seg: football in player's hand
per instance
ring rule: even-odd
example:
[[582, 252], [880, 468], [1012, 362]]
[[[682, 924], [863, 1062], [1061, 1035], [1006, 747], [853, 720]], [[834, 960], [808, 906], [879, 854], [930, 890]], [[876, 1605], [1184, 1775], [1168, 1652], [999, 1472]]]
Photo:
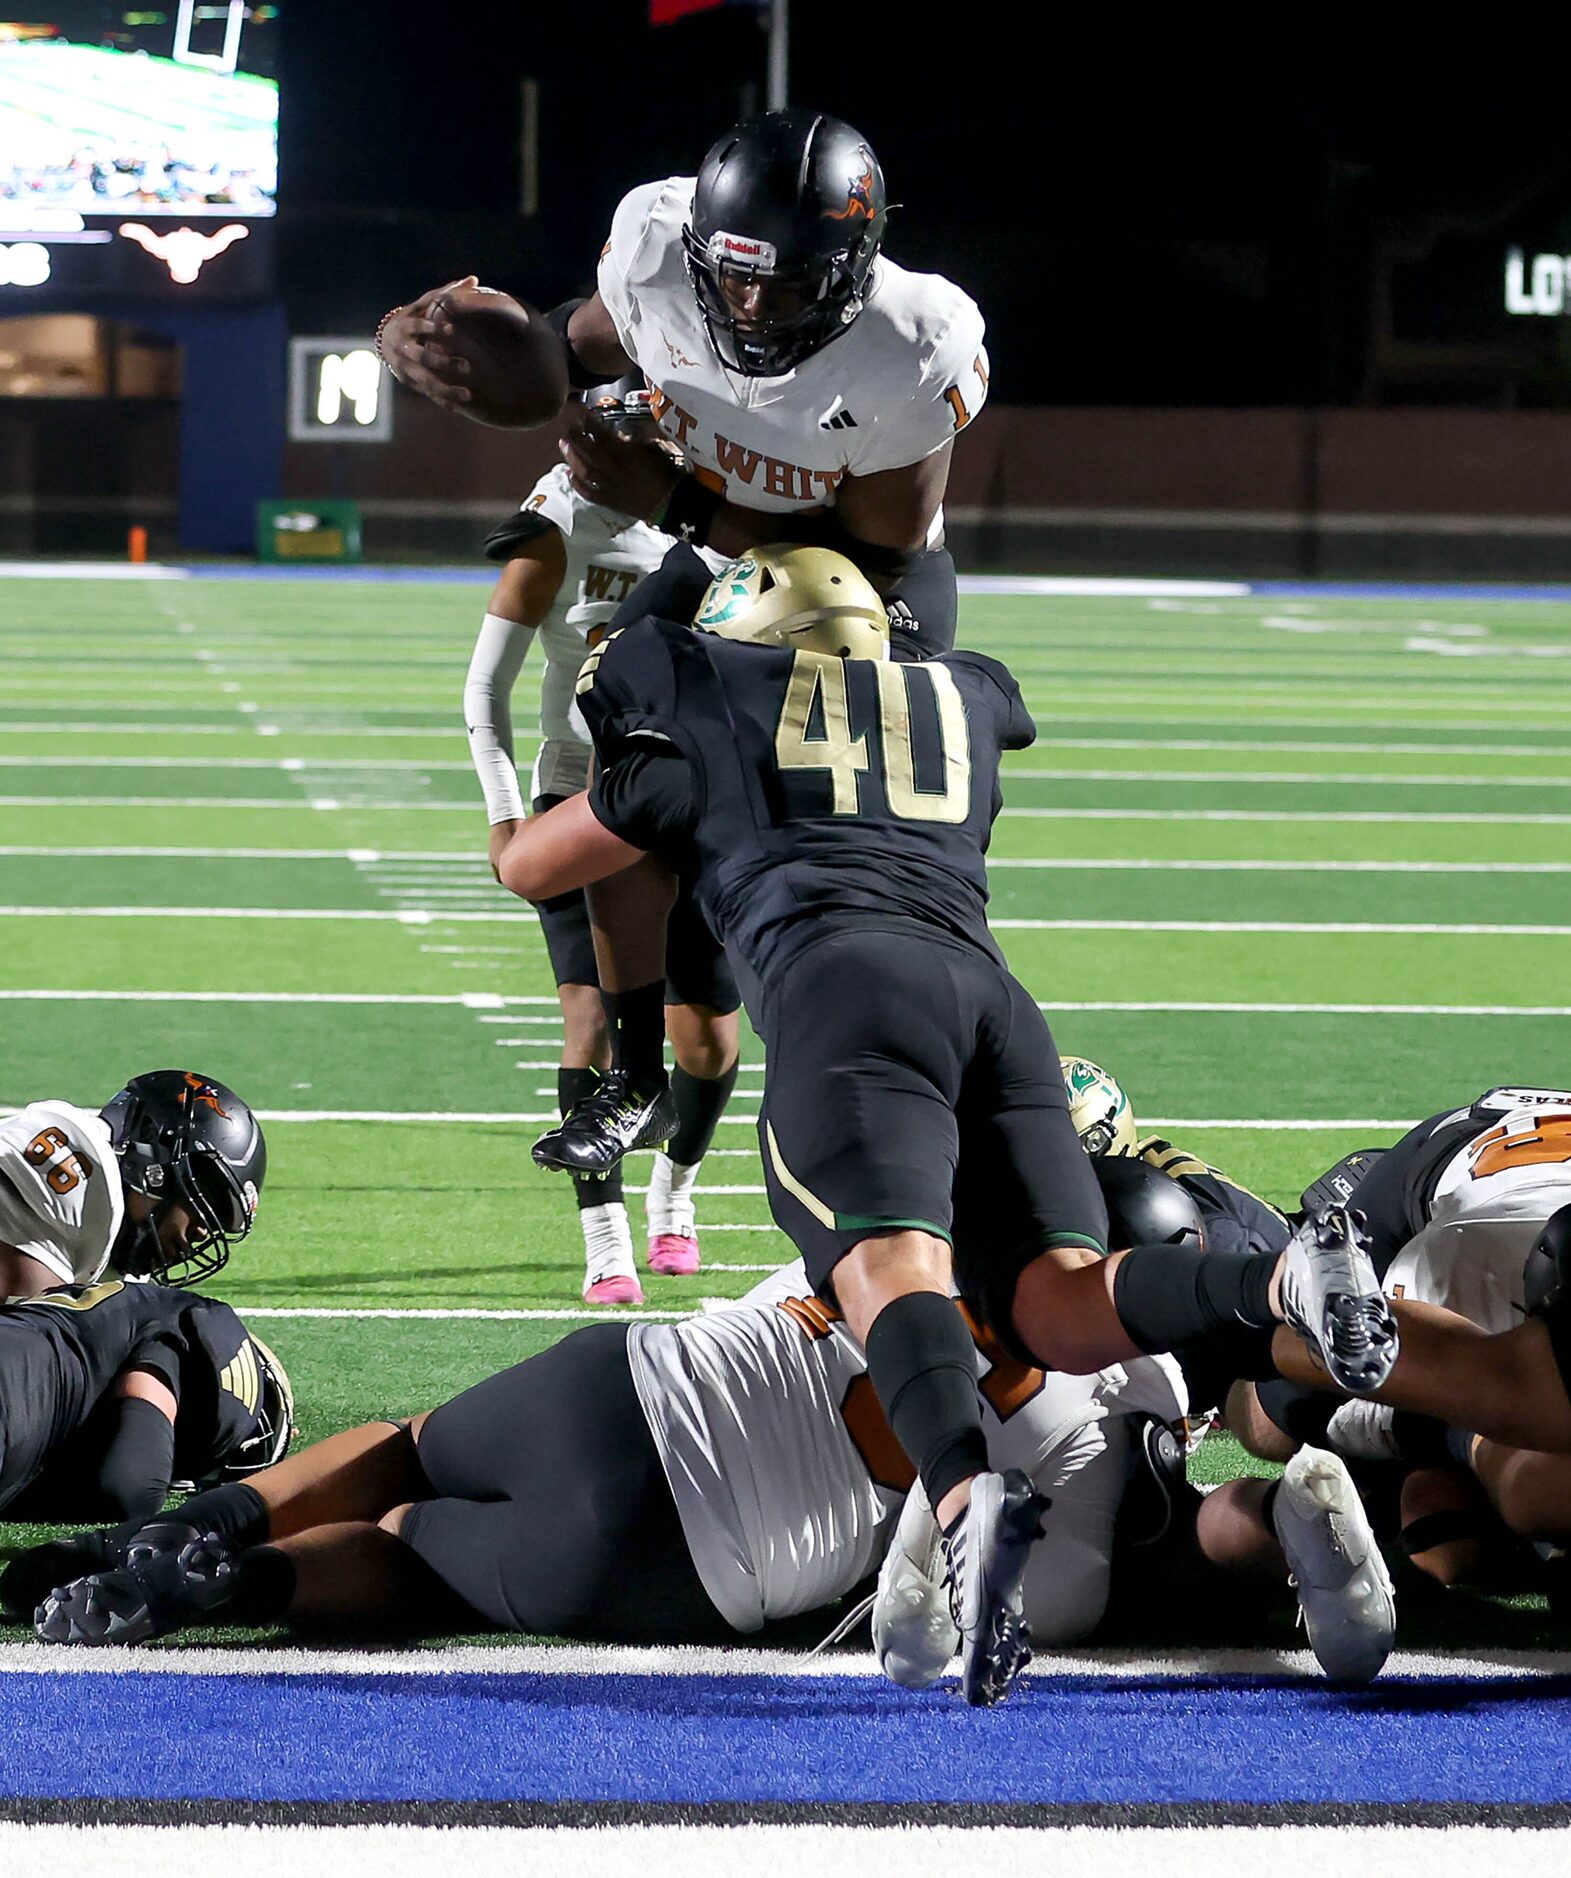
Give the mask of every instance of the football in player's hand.
[[491, 426], [529, 429], [557, 418], [568, 393], [566, 347], [542, 314], [497, 289], [459, 285], [448, 290], [429, 312], [432, 320], [449, 322], [455, 330], [440, 342], [454, 358], [463, 360], [468, 369], [458, 381], [471, 393], [463, 408], [466, 415]]

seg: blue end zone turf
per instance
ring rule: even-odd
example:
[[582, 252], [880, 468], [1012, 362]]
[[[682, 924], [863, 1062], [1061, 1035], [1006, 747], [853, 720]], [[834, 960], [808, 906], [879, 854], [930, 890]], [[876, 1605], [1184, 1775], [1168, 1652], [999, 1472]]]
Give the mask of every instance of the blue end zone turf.
[[1204, 1802], [1345, 1806], [1349, 1803], [1554, 1803], [1571, 1797], [1564, 1715], [1571, 1677], [1391, 1681], [1349, 1694], [1304, 1681], [1257, 1678], [1042, 1678], [996, 1711], [968, 1712], [952, 1694], [911, 1695], [869, 1677], [454, 1674], [188, 1675], [129, 1670], [116, 1674], [41, 1673], [0, 1676], [0, 1728], [8, 1743], [0, 1799], [342, 1801], [625, 1801], [653, 1807], [710, 1802], [1084, 1804]]

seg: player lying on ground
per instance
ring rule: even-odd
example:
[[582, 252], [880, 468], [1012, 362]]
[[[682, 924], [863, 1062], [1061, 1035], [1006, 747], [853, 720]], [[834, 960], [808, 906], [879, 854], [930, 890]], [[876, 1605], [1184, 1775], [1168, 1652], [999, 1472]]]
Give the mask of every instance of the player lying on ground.
[[68, 1286], [0, 1305], [0, 1519], [38, 1521], [147, 1520], [162, 1507], [173, 1483], [248, 1473], [282, 1459], [290, 1437], [292, 1406], [287, 1377], [277, 1358], [249, 1333], [227, 1303], [158, 1284], [110, 1281], [88, 1286]]
[[[663, 570], [664, 592], [641, 610], [691, 620], [713, 570], [694, 551], [710, 546], [728, 555], [782, 538], [812, 542], [846, 553], [883, 594], [897, 647], [925, 657], [953, 646], [956, 620], [954, 563], [943, 546], [943, 502], [954, 439], [984, 405], [989, 372], [980, 311], [964, 292], [939, 275], [909, 273], [882, 255], [887, 199], [881, 166], [866, 140], [849, 125], [810, 111], [756, 116], [717, 140], [696, 175], [635, 187], [618, 206], [599, 262], [597, 292], [548, 315], [567, 343], [570, 383], [587, 388], [636, 369], [653, 391], [658, 422], [683, 459], [588, 413], [571, 427], [566, 456], [574, 487], [589, 500], [651, 523], [680, 541]], [[619, 1124], [624, 1146], [656, 1144], [675, 1122], [664, 1100], [662, 882], [646, 874], [589, 890], [599, 927], [613, 1072], [595, 1116]], [[379, 338], [385, 360], [406, 385], [452, 410], [469, 404], [468, 369], [438, 287], [387, 318]], [[551, 1165], [606, 1172], [586, 1145], [573, 1143]]]
[[[417, 1631], [446, 1623], [633, 1643], [698, 1643], [744, 1634], [842, 1600], [877, 1568], [913, 1474], [881, 1414], [860, 1351], [796, 1266], [775, 1276], [739, 1305], [680, 1325], [595, 1325], [407, 1425], [377, 1423], [333, 1438], [244, 1483], [197, 1495], [172, 1519], [26, 1554], [1, 1587], [13, 1607], [34, 1600], [45, 1639], [77, 1643], [134, 1642], [198, 1620], [376, 1625]], [[1173, 1487], [1154, 1458], [1183, 1416], [1182, 1384], [1167, 1359], [1142, 1358], [1093, 1378], [1049, 1375], [1024, 1366], [976, 1333], [985, 1425], [999, 1460], [1019, 1466], [1052, 1501], [1023, 1582], [1024, 1609], [1040, 1642], [1071, 1645], [1091, 1634], [1105, 1607], [1117, 1543], [1139, 1548], [1154, 1539], [1149, 1499], [1167, 1516]], [[1334, 1529], [1309, 1475], [1286, 1483], [1273, 1528], [1238, 1539], [1239, 1520], [1215, 1494], [1200, 1507], [1199, 1544], [1208, 1555], [1298, 1578], [1316, 1649], [1333, 1675], [1373, 1674], [1381, 1659], [1346, 1592], [1347, 1525]], [[874, 1634], [886, 1671], [913, 1687], [942, 1675], [956, 1647], [931, 1516], [916, 1487], [884, 1571], [886, 1594]]]
[[[542, 477], [515, 515], [491, 533], [487, 556], [505, 563], [490, 600], [466, 680], [463, 702], [471, 749], [486, 801], [493, 867], [527, 810], [514, 759], [510, 697], [527, 650], [537, 637], [546, 659], [539, 702], [542, 736], [529, 792], [538, 813], [587, 786], [590, 757], [589, 735], [574, 704], [573, 688], [589, 648], [602, 638], [619, 603], [672, 545], [670, 536], [579, 494], [562, 466]], [[671, 1087], [675, 1126], [667, 1150], [656, 1152], [646, 1201], [648, 1266], [659, 1275], [692, 1275], [701, 1265], [692, 1197], [698, 1170], [736, 1080], [738, 991], [719, 947], [683, 894], [672, 917], [663, 1024], [677, 1063]], [[581, 891], [542, 901], [539, 913], [565, 1022], [557, 1097], [564, 1115], [594, 1092], [611, 1060], [588, 907]], [[642, 1302], [619, 1169], [606, 1176], [574, 1179], [586, 1259], [583, 1297], [594, 1305]], [[651, 429], [629, 381], [586, 394], [597, 411], [613, 410], [622, 424]]]
[[[40, 1614], [41, 1633], [58, 1641], [133, 1641], [218, 1608], [244, 1622], [280, 1617], [421, 1625], [446, 1617], [513, 1630], [627, 1642], [700, 1642], [733, 1636], [834, 1603], [876, 1572], [913, 1472], [881, 1413], [861, 1350], [796, 1268], [777, 1275], [741, 1304], [676, 1324], [596, 1324], [407, 1424], [377, 1423], [330, 1438], [238, 1488], [227, 1486], [185, 1502], [172, 1525], [87, 1537], [29, 1560], [16, 1586], [123, 1559], [135, 1542], [137, 1561], [76, 1585]], [[1083, 1634], [1100, 1613], [1112, 1524], [1126, 1482], [1135, 1424], [1182, 1419], [1181, 1383], [1165, 1359], [1143, 1358], [1106, 1377], [1048, 1377], [1019, 1363], [957, 1314], [981, 1388], [982, 1420], [1001, 1464], [1016, 1466], [1054, 1496], [1051, 1523], [1025, 1577], [1028, 1607], [1050, 1637]]]
[[725, 943], [768, 1057], [760, 1142], [773, 1216], [801, 1249], [814, 1287], [835, 1298], [867, 1356], [875, 1390], [948, 1535], [962, 1602], [966, 1686], [973, 1699], [993, 1699], [1021, 1658], [1017, 1592], [1034, 1522], [1028, 1485], [989, 1468], [968, 1337], [949, 1300], [951, 1278], [1017, 1358], [1071, 1374], [1208, 1339], [1259, 1345], [1284, 1312], [1330, 1340], [1335, 1373], [1366, 1389], [1388, 1368], [1393, 1338], [1376, 1280], [1334, 1230], [1292, 1242], [1286, 1288], [1278, 1264], [1239, 1254], [1136, 1249], [1104, 1264], [1106, 1211], [1072, 1124], [1053, 1040], [1034, 1001], [1008, 973], [986, 924], [985, 848], [999, 801], [999, 757], [1035, 736], [1012, 676], [994, 660], [961, 652], [914, 665], [891, 665], [883, 606], [846, 560], [811, 548], [768, 548], [719, 574], [699, 616], [700, 629], [652, 618], [614, 634], [587, 662], [577, 694], [604, 766], [590, 792], [525, 823], [500, 860], [504, 882], [539, 899], [633, 865], [652, 850], [692, 877], [705, 922]]
[[[1441, 1113], [1419, 1124], [1383, 1155], [1365, 1155], [1347, 1199], [1365, 1218], [1372, 1263], [1390, 1297], [1443, 1306], [1487, 1330], [1502, 1331], [1519, 1324], [1526, 1313], [1525, 1276], [1553, 1216], [1571, 1205], [1571, 1093], [1506, 1085], [1490, 1090], [1469, 1105]], [[1249, 1448], [1278, 1459], [1300, 1440], [1324, 1441], [1335, 1408], [1323, 1394], [1304, 1392], [1284, 1382], [1241, 1387], [1230, 1404], [1230, 1424]], [[1377, 1424], [1389, 1424], [1389, 1413], [1357, 1415], [1365, 1449]], [[1322, 1190], [1336, 1172], [1315, 1184]]]
[[97, 1115], [55, 1100], [36, 1101], [0, 1123], [0, 1297], [19, 1299], [64, 1284], [92, 1284], [110, 1267], [128, 1276], [151, 1277], [176, 1286], [197, 1283], [224, 1267], [232, 1246], [250, 1233], [267, 1166], [262, 1131], [249, 1109], [225, 1086], [190, 1072], [170, 1070], [139, 1075]]

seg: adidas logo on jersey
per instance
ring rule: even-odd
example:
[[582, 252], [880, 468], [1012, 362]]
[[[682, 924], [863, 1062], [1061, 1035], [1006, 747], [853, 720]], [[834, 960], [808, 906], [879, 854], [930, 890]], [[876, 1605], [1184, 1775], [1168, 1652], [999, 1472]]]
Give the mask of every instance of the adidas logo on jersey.
[[829, 417], [820, 421], [819, 428], [827, 431], [840, 430], [857, 427], [857, 422], [848, 409], [842, 408]]

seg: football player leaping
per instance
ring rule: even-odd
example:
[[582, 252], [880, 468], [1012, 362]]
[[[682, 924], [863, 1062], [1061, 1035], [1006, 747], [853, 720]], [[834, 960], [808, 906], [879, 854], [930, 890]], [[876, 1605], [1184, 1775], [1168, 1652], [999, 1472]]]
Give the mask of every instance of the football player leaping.
[[[550, 316], [567, 344], [571, 383], [587, 388], [636, 368], [651, 387], [660, 424], [684, 460], [585, 414], [571, 426], [566, 456], [575, 487], [589, 498], [680, 538], [640, 610], [689, 621], [713, 571], [693, 550], [708, 545], [726, 554], [787, 538], [827, 545], [851, 557], [889, 605], [895, 656], [929, 656], [953, 645], [956, 613], [954, 564], [943, 546], [943, 501], [954, 438], [982, 408], [989, 387], [983, 321], [974, 301], [942, 276], [908, 272], [881, 254], [888, 206], [881, 165], [864, 137], [848, 124], [815, 112], [793, 111], [751, 118], [714, 143], [695, 176], [652, 182], [631, 190], [615, 212], [592, 297], [560, 306]], [[621, 1152], [665, 1139], [675, 1123], [664, 1081], [664, 892], [649, 868], [591, 892], [613, 1069], [565, 1141], [559, 1135], [536, 1158], [571, 1171], [607, 1172]], [[459, 411], [469, 397], [435, 308], [438, 287], [385, 319], [380, 340], [387, 363], [406, 385]]]
[[[468, 736], [489, 814], [492, 867], [527, 810], [514, 759], [510, 696], [531, 641], [537, 636], [546, 659], [540, 705], [542, 738], [529, 791], [537, 813], [587, 786], [591, 744], [572, 692], [588, 648], [601, 640], [619, 603], [671, 547], [669, 536], [580, 495], [561, 466], [542, 477], [517, 512], [493, 532], [485, 547], [489, 558], [505, 562], [476, 644], [463, 693]], [[671, 1088], [677, 1123], [667, 1149], [655, 1154], [647, 1200], [649, 1267], [660, 1275], [689, 1275], [700, 1269], [693, 1194], [697, 1173], [736, 1081], [738, 992], [723, 955], [684, 893], [678, 899], [669, 936], [665, 1023], [677, 1065]], [[537, 905], [565, 1021], [557, 1097], [564, 1115], [594, 1091], [608, 1062], [606, 1031], [586, 897], [577, 891]], [[606, 1177], [574, 1180], [587, 1261], [582, 1295], [589, 1304], [642, 1303], [619, 1170]], [[589, 395], [598, 410], [614, 407], [624, 421], [648, 426], [630, 380]]]
[[195, 1284], [219, 1271], [252, 1228], [266, 1168], [266, 1143], [252, 1111], [225, 1086], [190, 1072], [167, 1070], [136, 1076], [98, 1115], [52, 1099], [31, 1104], [0, 1123], [0, 1297], [23, 1298], [63, 1284], [93, 1284], [111, 1264], [121, 1274], [179, 1286]]
[[693, 629], [653, 617], [613, 635], [587, 661], [577, 694], [604, 766], [590, 791], [523, 825], [501, 859], [502, 879], [531, 897], [565, 890], [659, 852], [694, 878], [701, 911], [727, 948], [768, 1055], [761, 1146], [772, 1210], [867, 1352], [871, 1382], [945, 1529], [960, 1608], [967, 1698], [998, 1700], [1024, 1656], [1018, 1595], [1036, 1519], [1029, 1482], [990, 1467], [967, 1331], [949, 1298], [951, 1269], [1000, 1342], [1022, 1360], [1075, 1374], [1208, 1338], [1246, 1341], [1245, 1367], [1284, 1310], [1325, 1350], [1334, 1374], [1365, 1390], [1387, 1371], [1395, 1346], [1378, 1284], [1346, 1234], [1294, 1239], [1281, 1262], [1241, 1253], [1139, 1247], [1104, 1263], [1106, 1210], [1071, 1121], [1056, 1049], [1035, 1002], [1008, 973], [986, 925], [985, 850], [997, 808], [1000, 753], [1035, 736], [1013, 677], [997, 662], [968, 652], [894, 666], [883, 605], [849, 562], [817, 548], [760, 548], [719, 573]]

